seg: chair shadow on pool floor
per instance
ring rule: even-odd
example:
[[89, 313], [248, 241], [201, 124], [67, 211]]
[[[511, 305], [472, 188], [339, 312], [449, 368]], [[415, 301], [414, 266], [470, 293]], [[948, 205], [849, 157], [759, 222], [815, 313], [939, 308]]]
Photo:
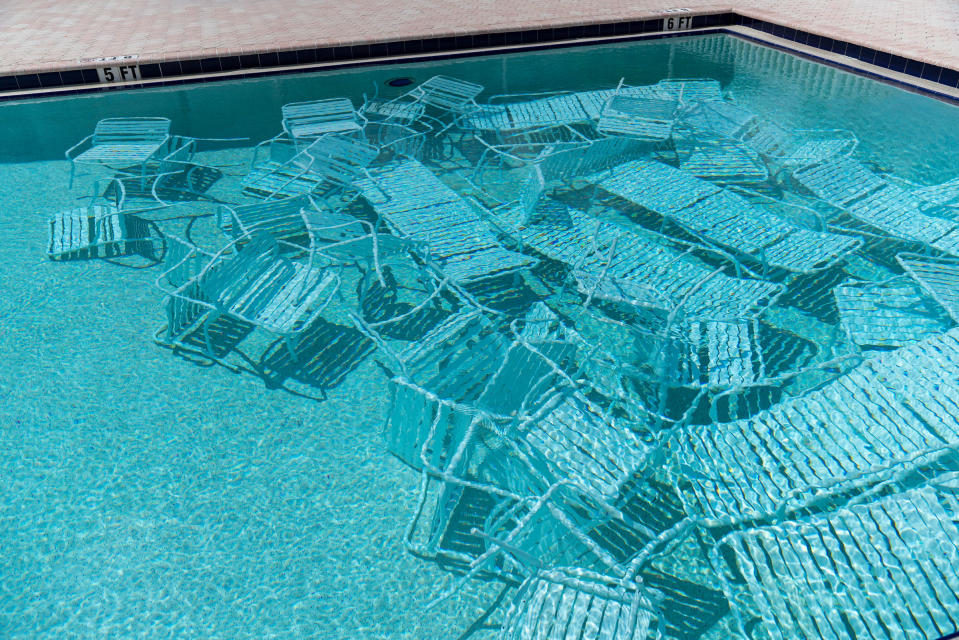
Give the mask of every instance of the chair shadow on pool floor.
[[320, 398], [325, 397], [325, 393], [341, 384], [374, 350], [374, 343], [354, 328], [333, 323], [320, 318], [311, 323], [295, 342], [296, 359], [283, 339], [258, 340], [253, 325], [236, 319], [222, 316], [206, 325], [206, 333], [199, 327], [182, 338], [175, 351], [181, 357], [200, 366], [220, 365], [236, 373], [249, 373], [261, 378], [268, 388], [279, 389], [298, 395], [313, 397], [308, 391], [287, 386], [289, 381], [317, 390]]
[[[337, 386], [375, 350], [373, 341], [354, 328], [341, 325], [319, 318], [312, 323], [298, 339], [294, 348], [296, 360], [283, 340], [277, 340], [268, 347], [260, 360], [261, 375], [270, 388], [284, 388], [286, 380], [292, 380], [324, 392]], [[285, 390], [296, 393], [291, 389]]]

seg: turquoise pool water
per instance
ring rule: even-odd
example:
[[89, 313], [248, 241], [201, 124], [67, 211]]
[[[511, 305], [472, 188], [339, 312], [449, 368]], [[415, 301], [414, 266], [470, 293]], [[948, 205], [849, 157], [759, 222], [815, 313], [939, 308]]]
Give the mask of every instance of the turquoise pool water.
[[[958, 621], [955, 480], [929, 481], [956, 468], [957, 409], [951, 226], [959, 197], [913, 205], [915, 190], [959, 177], [959, 111], [953, 106], [722, 35], [0, 104], [0, 354], [0, 636], [12, 638], [489, 638], [550, 637], [704, 637], [896, 637], [896, 628], [949, 634]], [[343, 267], [340, 293], [300, 345], [303, 362], [290, 364], [271, 332], [216, 334], [219, 363], [203, 354], [201, 337], [184, 337], [194, 351], [158, 346], [166, 316], [161, 263], [143, 258], [49, 260], [49, 221], [91, 193], [93, 178], [110, 175], [83, 170], [71, 190], [64, 152], [106, 117], [167, 116], [178, 135], [249, 140], [206, 144], [193, 161], [219, 170], [203, 197], [150, 216], [156, 236], [188, 238], [209, 252], [227, 245], [211, 202], [257, 203], [243, 188], [255, 144], [278, 133], [282, 104], [324, 98], [391, 100], [405, 92], [385, 82], [408, 75], [416, 85], [438, 74], [481, 84], [480, 106], [493, 95], [653, 86], [667, 78], [718, 80], [719, 100], [791, 132], [810, 129], [851, 131], [857, 144], [819, 162], [792, 162], [775, 152], [737, 149], [746, 169], [734, 179], [689, 180], [693, 151], [716, 141], [716, 120], [702, 119], [702, 95], [673, 100], [666, 90], [632, 94], [673, 105], [667, 135], [643, 133], [578, 175], [551, 174], [546, 159], [537, 207], [518, 219], [509, 206], [530, 189], [529, 148], [517, 165], [483, 164], [477, 138], [499, 145], [519, 139], [443, 113], [415, 163], [455, 195], [475, 197], [498, 243], [531, 259], [512, 276], [453, 286], [436, 315], [461, 313], [476, 301], [492, 309], [475, 335], [438, 342], [435, 359], [409, 360], [408, 376], [356, 327], [351, 312], [373, 325], [381, 318], [372, 271]], [[421, 555], [406, 550], [407, 524], [419, 508], [422, 477], [416, 430], [425, 420], [412, 400], [425, 391], [487, 419], [454, 477], [534, 501], [545, 494], [562, 517], [509, 537], [518, 518], [495, 519], [490, 499], [431, 479], [412, 534]], [[750, 254], [749, 224], [682, 217], [681, 198], [718, 184], [732, 197], [720, 210], [772, 213], [774, 223], [811, 232], [802, 260], [834, 241], [837, 248], [807, 269], [774, 254], [779, 239]], [[580, 337], [552, 327], [547, 343], [577, 343], [577, 353], [610, 353], [607, 359], [548, 356], [569, 369], [576, 386], [547, 375], [536, 357], [508, 365], [502, 341], [535, 340], [533, 315], [547, 308]], [[704, 276], [663, 304], [672, 271], [629, 290], [610, 258], [632, 242], [643, 249], [621, 258], [628, 265], [659, 248]], [[542, 404], [544, 385], [577, 398], [582, 441], [546, 446], [529, 433], [562, 434]], [[361, 194], [344, 212], [375, 221], [395, 161], [414, 162], [386, 154], [348, 192]], [[554, 233], [578, 226], [597, 237], [597, 220], [612, 226], [589, 272], [585, 254], [566, 264]], [[845, 199], [817, 168], [841, 156], [884, 184]], [[396, 279], [417, 289], [428, 277], [404, 281], [431, 260], [453, 273], [455, 263], [401, 248], [391, 253]], [[461, 582], [462, 566], [420, 556], [455, 552], [474, 557], [499, 548], [491, 539], [507, 540], [477, 578]], [[636, 472], [613, 487], [589, 479], [599, 458]], [[667, 543], [628, 581], [618, 572], [659, 533]], [[584, 590], [571, 567], [603, 574], [615, 606]], [[745, 320], [721, 310], [738, 285], [753, 292]], [[425, 328], [385, 336], [384, 345], [397, 350], [427, 339]], [[897, 210], [944, 226], [934, 235], [888, 218]], [[603, 136], [599, 119], [571, 126], [592, 149]], [[841, 577], [849, 592], [835, 603], [813, 604], [836, 586], [819, 574]], [[634, 128], [648, 103], [616, 102]], [[433, 517], [452, 519], [451, 533], [430, 535]], [[875, 193], [892, 194], [893, 205], [859, 207]], [[806, 449], [832, 452], [816, 463], [796, 461]], [[911, 543], [937, 556], [902, 557]], [[569, 134], [552, 131], [549, 143], [565, 149]], [[540, 454], [533, 473], [514, 461]], [[836, 551], [822, 530], [852, 544]], [[415, 304], [423, 295], [405, 291], [397, 303]], [[486, 395], [471, 390], [485, 372]], [[876, 592], [869, 573], [894, 593]], [[404, 234], [394, 219], [382, 232]], [[456, 449], [456, 428], [443, 445]], [[548, 490], [564, 479], [574, 488]]]

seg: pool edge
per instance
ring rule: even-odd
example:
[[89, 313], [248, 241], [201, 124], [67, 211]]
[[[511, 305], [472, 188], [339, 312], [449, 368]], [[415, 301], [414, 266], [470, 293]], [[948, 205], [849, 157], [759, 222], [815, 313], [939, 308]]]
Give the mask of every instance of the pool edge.
[[[143, 63], [139, 67], [141, 79], [101, 84], [96, 67], [65, 67], [61, 70], [0, 76], [0, 101], [19, 100], [84, 93], [154, 87], [311, 72], [375, 65], [429, 61], [537, 50], [721, 33], [740, 37], [803, 57], [948, 102], [959, 102], [959, 71], [749, 16], [736, 11], [676, 14], [653, 18], [573, 26], [394, 41], [312, 49], [300, 49]], [[665, 30], [668, 20], [689, 19], [681, 28]]]

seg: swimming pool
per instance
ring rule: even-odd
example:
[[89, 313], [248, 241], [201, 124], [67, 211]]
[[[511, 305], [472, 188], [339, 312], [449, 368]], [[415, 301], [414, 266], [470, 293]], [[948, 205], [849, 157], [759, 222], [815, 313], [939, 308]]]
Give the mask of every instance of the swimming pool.
[[[946, 635], [957, 620], [954, 479], [929, 480], [956, 468], [955, 307], [951, 305], [957, 107], [725, 36], [698, 37], [3, 104], [0, 180], [0, 320], [2, 451], [0, 634], [6, 637], [191, 637], [510, 638], [595, 628], [612, 637], [726, 637], [742, 629], [758, 637], [884, 637], [899, 627]], [[107, 171], [80, 165], [73, 189], [63, 153], [107, 117], [169, 117], [174, 135], [203, 138], [194, 157], [174, 156], [158, 192], [172, 207], [123, 218], [131, 243], [104, 243], [96, 260], [61, 228]], [[282, 104], [350, 97], [367, 135], [345, 134], [349, 184], [296, 204], [275, 232], [290, 244], [278, 247], [256, 229], [256, 206], [300, 186], [299, 176], [341, 157], [328, 141], [288, 143], [253, 148], [279, 131]], [[382, 106], [439, 74], [482, 86], [455, 83], [403, 111]], [[145, 208], [154, 180], [124, 179], [129, 208]], [[358, 169], [368, 144], [390, 148]], [[875, 585], [897, 585], [900, 595], [885, 602]]]

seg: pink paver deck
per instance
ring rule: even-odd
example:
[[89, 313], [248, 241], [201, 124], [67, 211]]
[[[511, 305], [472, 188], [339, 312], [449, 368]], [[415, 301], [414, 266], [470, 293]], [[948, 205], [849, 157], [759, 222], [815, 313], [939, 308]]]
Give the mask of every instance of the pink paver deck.
[[157, 2], [153, 0], [127, 0], [107, 3], [102, 0], [4, 0], [0, 9], [0, 29], [4, 42], [0, 55], [0, 75], [92, 66], [80, 60], [99, 57], [138, 54], [140, 63], [346, 44], [351, 44], [650, 18], [663, 15], [666, 8], [686, 7], [697, 13], [730, 11], [959, 70], [959, 0], [523, 0], [220, 0]]

